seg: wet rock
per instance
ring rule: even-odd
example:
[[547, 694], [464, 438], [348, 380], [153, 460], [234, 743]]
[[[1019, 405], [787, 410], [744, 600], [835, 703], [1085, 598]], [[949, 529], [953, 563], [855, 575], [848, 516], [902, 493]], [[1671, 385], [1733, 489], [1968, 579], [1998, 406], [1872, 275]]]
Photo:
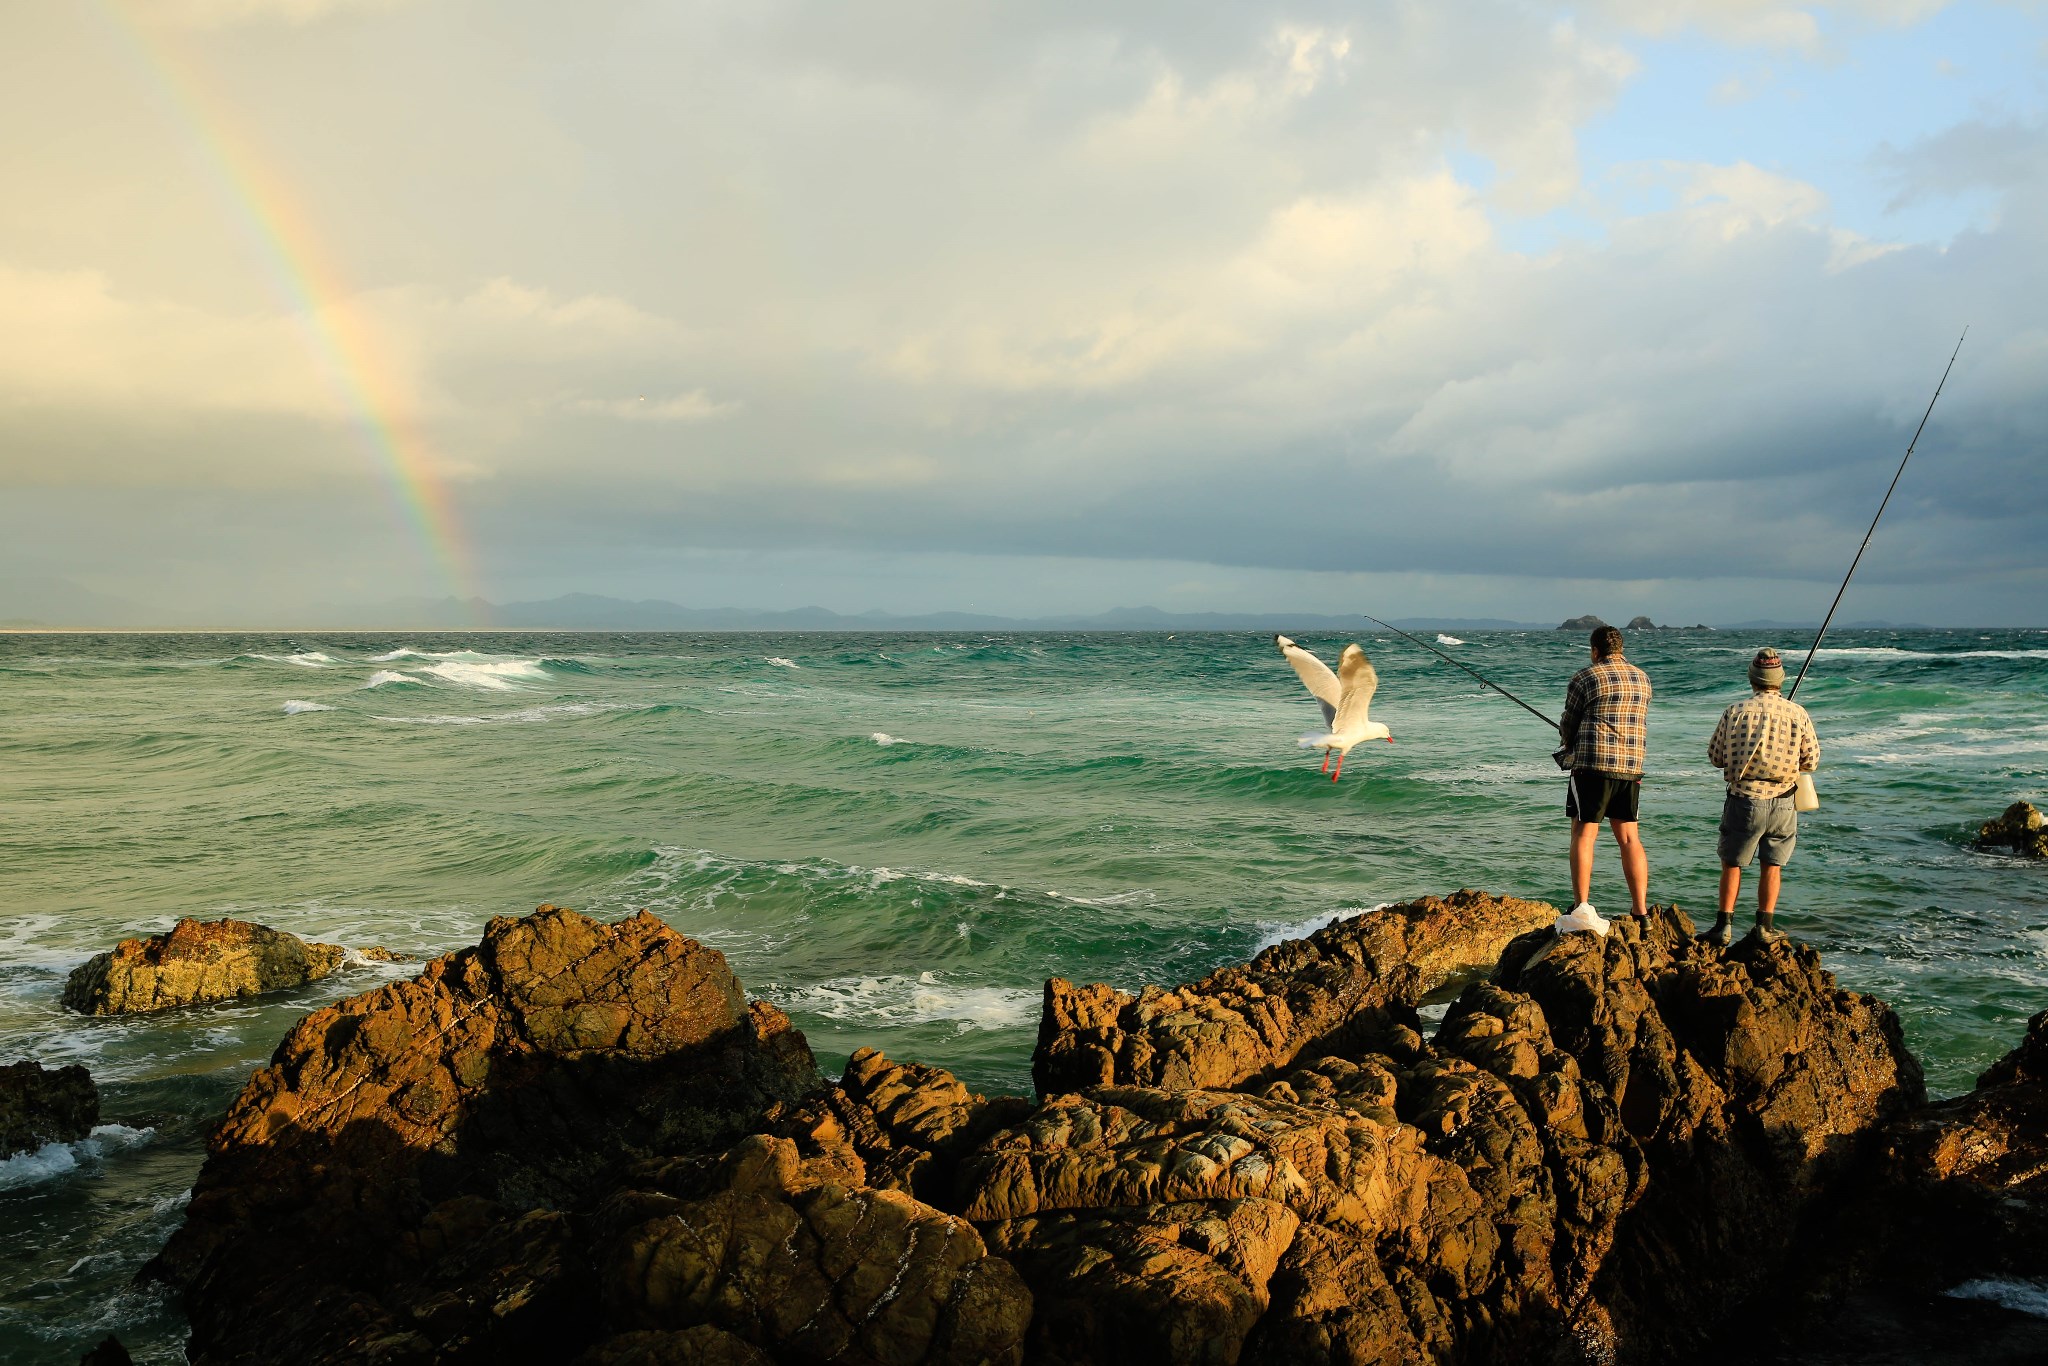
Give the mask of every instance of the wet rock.
[[1103, 985], [1078, 986], [1057, 977], [1048, 981], [1032, 1075], [1042, 1097], [1107, 1084], [1200, 1088], [1234, 1087], [1306, 1058], [1356, 1048], [1370, 1041], [1414, 1036], [1413, 1005], [1461, 977], [1485, 972], [1514, 937], [1556, 919], [1554, 906], [1467, 890], [1443, 899], [1431, 897], [1357, 916], [1267, 950], [1247, 965], [1223, 968], [1196, 983], [1172, 989], [1147, 987], [1136, 998]]
[[2020, 801], [2010, 805], [1999, 818], [1986, 822], [1980, 827], [1977, 842], [1981, 848], [2007, 850], [2030, 858], [2048, 858], [2048, 827], [2041, 812], [2028, 802]]
[[23, 1061], [0, 1067], [0, 1157], [52, 1143], [70, 1143], [86, 1138], [99, 1120], [99, 1096], [87, 1068], [76, 1064], [49, 1070], [34, 1061]]
[[113, 950], [96, 956], [70, 973], [62, 999], [65, 1008], [89, 1015], [141, 1013], [240, 998], [299, 986], [323, 978], [356, 959], [384, 962], [410, 961], [380, 946], [358, 951], [311, 941], [258, 924], [227, 919], [207, 923], [184, 917], [169, 933], [121, 941]]
[[718, 1151], [749, 1131], [775, 1102], [794, 1100], [819, 1083], [808, 1045], [776, 1009], [747, 1000], [721, 956], [643, 913], [607, 927], [573, 912], [545, 906], [528, 918], [492, 920], [480, 945], [430, 962], [415, 981], [391, 984], [306, 1016], [234, 1103], [213, 1136], [184, 1224], [151, 1269], [183, 1291], [193, 1330], [187, 1353], [195, 1363], [253, 1360], [327, 1361], [440, 1359], [565, 1360], [593, 1343], [601, 1327], [581, 1307], [595, 1295], [580, 1222], [633, 1163], [670, 1152]]

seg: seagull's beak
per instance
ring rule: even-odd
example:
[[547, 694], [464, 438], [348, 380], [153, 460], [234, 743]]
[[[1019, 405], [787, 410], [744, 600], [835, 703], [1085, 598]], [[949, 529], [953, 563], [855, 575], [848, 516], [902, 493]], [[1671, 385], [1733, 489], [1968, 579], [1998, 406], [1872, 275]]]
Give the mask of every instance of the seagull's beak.
[[1387, 743], [1394, 743], [1394, 737], [1390, 736], [1383, 737]]

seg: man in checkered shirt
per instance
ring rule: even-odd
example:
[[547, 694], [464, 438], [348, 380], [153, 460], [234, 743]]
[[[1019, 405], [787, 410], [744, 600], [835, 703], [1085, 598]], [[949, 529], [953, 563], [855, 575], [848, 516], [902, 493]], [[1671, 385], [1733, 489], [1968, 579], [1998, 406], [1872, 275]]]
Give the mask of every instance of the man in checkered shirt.
[[1607, 927], [1589, 903], [1590, 883], [1600, 821], [1607, 820], [1618, 845], [1634, 916], [1640, 924], [1647, 916], [1648, 864], [1638, 833], [1640, 782], [1644, 767], [1648, 708], [1653, 690], [1646, 674], [1623, 658], [1624, 639], [1619, 629], [1603, 625], [1590, 635], [1591, 664], [1571, 678], [1560, 726], [1572, 773], [1565, 807], [1571, 823], [1570, 874], [1577, 906], [1560, 921], [1559, 930], [1588, 929], [1604, 934]]
[[1788, 937], [1773, 925], [1783, 866], [1793, 854], [1798, 821], [1793, 796], [1798, 773], [1816, 770], [1820, 751], [1813, 725], [1805, 709], [1781, 695], [1784, 681], [1783, 661], [1774, 649], [1764, 648], [1753, 657], [1748, 674], [1753, 696], [1725, 710], [1708, 745], [1708, 760], [1725, 773], [1728, 790], [1719, 827], [1720, 895], [1716, 925], [1699, 938], [1722, 947], [1733, 942], [1733, 918], [1743, 870], [1758, 855], [1762, 858], [1754, 938], [1765, 944], [1781, 943]]

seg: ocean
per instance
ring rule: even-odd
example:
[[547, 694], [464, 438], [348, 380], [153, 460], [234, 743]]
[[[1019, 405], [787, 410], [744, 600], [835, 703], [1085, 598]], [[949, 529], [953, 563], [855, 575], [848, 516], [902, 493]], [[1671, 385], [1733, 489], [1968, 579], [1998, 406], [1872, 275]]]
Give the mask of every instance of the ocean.
[[[551, 902], [612, 919], [643, 906], [726, 954], [750, 991], [788, 1010], [831, 1071], [861, 1044], [951, 1068], [978, 1090], [1027, 1092], [1042, 979], [1178, 983], [1346, 914], [1468, 886], [1567, 904], [1563, 786], [1541, 723], [1394, 635], [1359, 631], [1382, 677], [1373, 712], [1396, 742], [1361, 746], [1333, 785], [1296, 741], [1321, 718], [1268, 636], [1252, 634], [690, 635], [529, 633], [0, 636], [0, 1061], [84, 1062], [100, 1082], [106, 1123], [92, 1139], [0, 1162], [0, 1362], [69, 1361], [111, 1330], [143, 1361], [183, 1361], [176, 1306], [128, 1282], [178, 1221], [211, 1123], [301, 1013], [415, 969], [366, 967], [291, 994], [228, 1006], [104, 1021], [63, 1015], [56, 1002], [69, 969], [123, 937], [167, 929], [179, 916], [246, 918], [328, 941], [429, 956], [474, 943], [486, 920]], [[1850, 986], [1893, 1002], [1937, 1095], [1964, 1090], [2048, 1002], [2048, 868], [1971, 849], [1975, 827], [2016, 799], [2048, 797], [2048, 631], [1839, 632], [1801, 691], [1823, 741], [1822, 810], [1805, 818], [1778, 918]], [[1656, 684], [1642, 826], [1655, 897], [1711, 919], [1720, 784], [1703, 751], [1720, 710], [1745, 694], [1744, 665], [1757, 645], [1803, 650], [1804, 635], [1740, 631], [1635, 633], [1628, 652]], [[1554, 715], [1586, 649], [1579, 632], [1476, 632], [1445, 648]], [[1617, 915], [1627, 903], [1611, 841], [1602, 840], [1592, 900]], [[1298, 639], [1333, 664], [1345, 639], [1307, 632]]]

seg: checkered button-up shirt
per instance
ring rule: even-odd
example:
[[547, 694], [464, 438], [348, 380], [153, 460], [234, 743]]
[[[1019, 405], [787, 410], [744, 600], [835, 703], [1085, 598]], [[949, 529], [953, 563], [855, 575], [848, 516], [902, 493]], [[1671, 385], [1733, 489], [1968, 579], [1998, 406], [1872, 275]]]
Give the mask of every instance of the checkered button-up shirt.
[[1798, 772], [1816, 770], [1820, 751], [1814, 727], [1805, 709], [1774, 691], [1756, 691], [1751, 698], [1726, 709], [1708, 745], [1708, 761], [1724, 771], [1731, 794], [1756, 799], [1778, 798], [1790, 794]]
[[1653, 692], [1647, 674], [1616, 654], [1580, 670], [1570, 682], [1560, 727], [1562, 737], [1572, 752], [1572, 767], [1624, 778], [1639, 778], [1644, 769], [1648, 706]]

